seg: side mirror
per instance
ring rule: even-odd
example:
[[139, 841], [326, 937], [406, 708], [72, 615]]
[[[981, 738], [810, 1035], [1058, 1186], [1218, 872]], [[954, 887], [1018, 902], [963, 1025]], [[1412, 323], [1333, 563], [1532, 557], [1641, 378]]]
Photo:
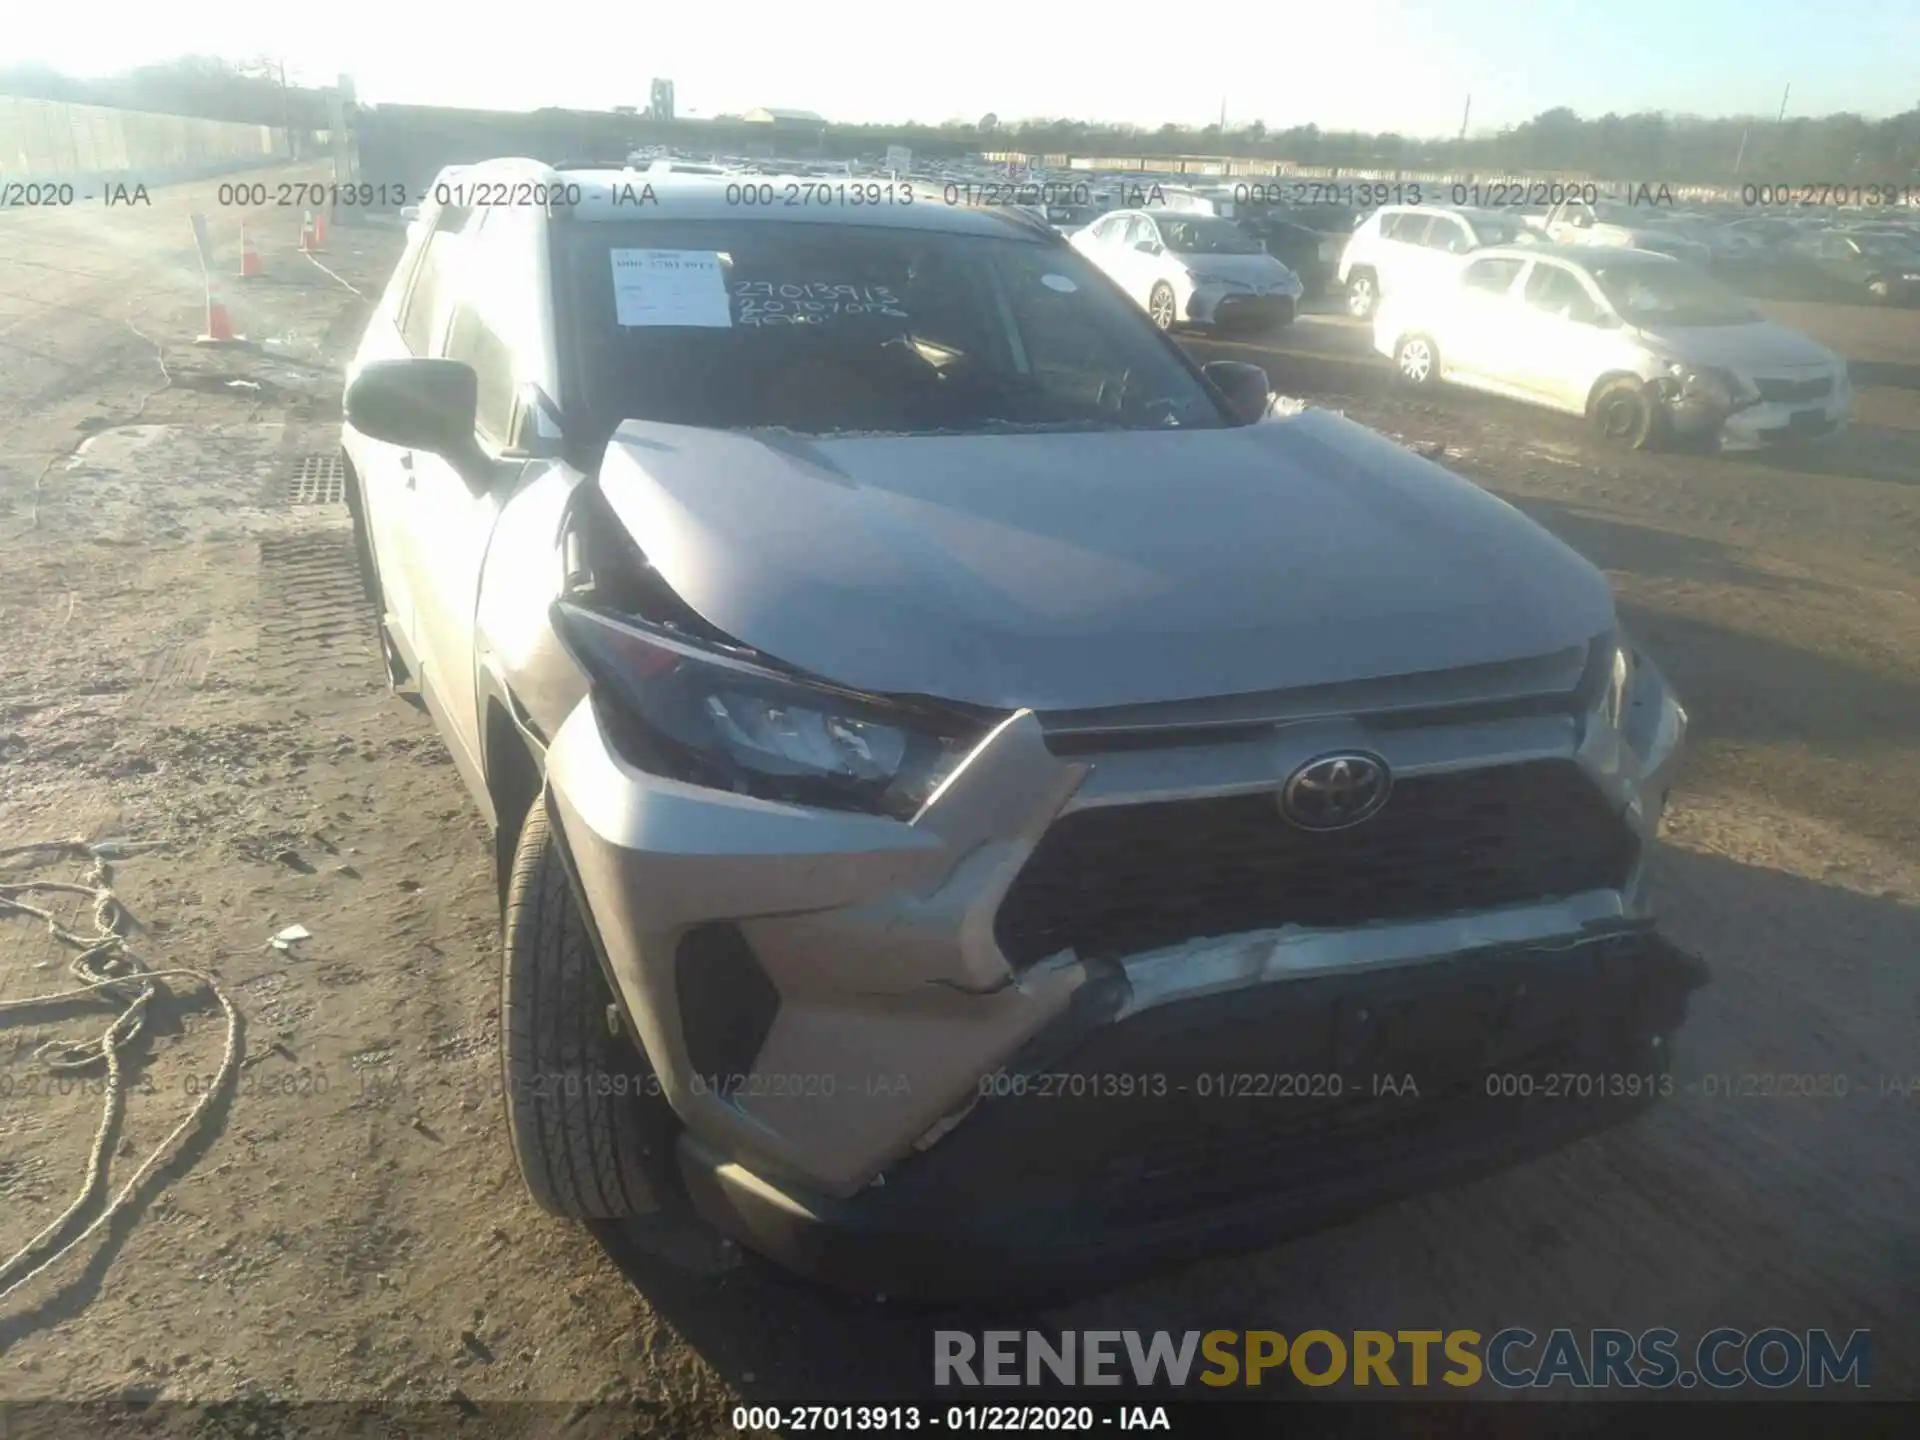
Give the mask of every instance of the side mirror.
[[1213, 361], [1203, 366], [1203, 373], [1226, 400], [1229, 413], [1243, 423], [1251, 424], [1263, 419], [1271, 406], [1272, 392], [1266, 373], [1260, 366], [1245, 362], [1227, 361]]
[[416, 449], [442, 455], [464, 471], [479, 454], [474, 432], [477, 402], [477, 374], [464, 362], [434, 358], [402, 358], [372, 361], [363, 366], [348, 385], [344, 399], [345, 419], [357, 430], [371, 438], [406, 449]]

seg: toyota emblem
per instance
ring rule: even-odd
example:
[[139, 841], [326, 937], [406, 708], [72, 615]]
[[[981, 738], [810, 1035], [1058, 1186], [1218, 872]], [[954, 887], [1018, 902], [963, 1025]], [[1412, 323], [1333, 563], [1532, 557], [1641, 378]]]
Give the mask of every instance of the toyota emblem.
[[1377, 756], [1356, 752], [1327, 755], [1310, 760], [1292, 772], [1281, 791], [1279, 801], [1282, 814], [1293, 825], [1309, 831], [1332, 831], [1354, 826], [1376, 815], [1388, 800], [1392, 776], [1385, 762]]

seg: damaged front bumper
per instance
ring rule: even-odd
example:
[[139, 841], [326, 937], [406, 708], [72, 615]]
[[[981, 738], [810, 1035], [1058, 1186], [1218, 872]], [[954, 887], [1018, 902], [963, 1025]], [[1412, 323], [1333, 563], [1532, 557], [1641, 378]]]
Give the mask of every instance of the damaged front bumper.
[[1837, 436], [1846, 428], [1851, 412], [1851, 390], [1842, 377], [1824, 397], [1797, 401], [1767, 401], [1739, 404], [1720, 394], [1703, 393], [1676, 383], [1666, 384], [1663, 393], [1670, 429], [1682, 438], [1710, 438], [1722, 452], [1747, 452], [1816, 442]]
[[[708, 1219], [797, 1268], [857, 1286], [996, 1292], [1044, 1255], [1065, 1284], [1132, 1254], [1149, 1261], [1244, 1230], [1253, 1239], [1550, 1145], [1630, 1113], [1660, 1086], [1532, 1104], [1473, 1089], [1501, 1069], [1654, 1076], [1701, 969], [1655, 936], [1643, 914], [1643, 869], [1684, 736], [1685, 716], [1650, 663], [1614, 648], [1585, 713], [1508, 715], [1413, 727], [1346, 716], [1289, 721], [1232, 743], [1154, 745], [1081, 756], [1025, 711], [995, 728], [911, 823], [720, 793], [640, 771], [621, 756], [590, 701], [573, 711], [547, 752], [550, 808], [623, 1008], [681, 1121], [680, 1179]], [[1425, 805], [1463, 825], [1541, 784], [1548, 835], [1571, 794], [1606, 861], [1591, 883], [1427, 913], [1416, 899], [1356, 922], [1350, 885], [1304, 923], [1271, 924], [1272, 896], [1218, 894], [1222, 939], [1203, 930], [1155, 944], [1153, 926], [1185, 923], [1175, 908], [1133, 915], [1125, 890], [1154, 884], [1149, 872], [1104, 895], [1063, 869], [1036, 893], [1037, 848], [1079, 827], [1122, 837], [1132, 817], [1270, 808], [1279, 780], [1316, 755], [1357, 747], [1391, 765], [1403, 817]], [[1406, 834], [1403, 852], [1352, 852], [1368, 865], [1427, 864], [1466, 838]], [[1141, 928], [1131, 949], [1094, 922], [1096, 910]], [[1155, 871], [1185, 864], [1184, 842]]]
[[1342, 972], [1135, 1011], [1123, 975], [1105, 975], [1004, 1067], [983, 1078], [981, 1103], [949, 1139], [889, 1173], [885, 1184], [842, 1199], [767, 1180], [691, 1134], [681, 1144], [685, 1180], [701, 1211], [735, 1238], [801, 1271], [860, 1293], [912, 1294], [958, 1300], [1030, 1298], [1114, 1284], [1170, 1262], [1273, 1243], [1442, 1184], [1479, 1177], [1631, 1118], [1673, 1089], [1667, 1038], [1683, 1020], [1686, 994], [1706, 979], [1703, 965], [1639, 924], [1604, 925], [1561, 945], [1498, 945], [1446, 956], [1446, 963]]

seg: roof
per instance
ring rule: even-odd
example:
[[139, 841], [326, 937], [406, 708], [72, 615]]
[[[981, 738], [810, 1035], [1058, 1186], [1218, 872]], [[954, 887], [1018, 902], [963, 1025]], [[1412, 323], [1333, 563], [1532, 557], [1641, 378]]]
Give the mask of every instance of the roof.
[[748, 121], [803, 123], [821, 125], [829, 123], [820, 114], [807, 110], [772, 107], [761, 107], [746, 111], [742, 118]]
[[1378, 214], [1401, 213], [1426, 214], [1440, 213], [1457, 216], [1470, 220], [1519, 222], [1522, 218], [1514, 210], [1430, 202], [1429, 203], [1388, 204], [1378, 207]]
[[1588, 246], [1552, 243], [1523, 243], [1490, 246], [1471, 251], [1468, 258], [1475, 260], [1489, 257], [1512, 258], [1546, 258], [1585, 267], [1607, 260], [1631, 259], [1637, 262], [1643, 261], [1676, 264], [1680, 263], [1673, 255], [1621, 246]]

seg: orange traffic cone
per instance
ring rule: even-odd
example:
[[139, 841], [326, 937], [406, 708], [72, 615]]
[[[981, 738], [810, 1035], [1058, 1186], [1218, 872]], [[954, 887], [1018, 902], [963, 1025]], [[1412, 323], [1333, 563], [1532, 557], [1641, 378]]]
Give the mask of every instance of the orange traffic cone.
[[206, 333], [199, 337], [195, 343], [207, 345], [241, 342], [245, 338], [235, 332], [223, 300], [209, 282], [206, 301], [207, 325]]
[[254, 244], [244, 220], [240, 225], [241, 265], [239, 275], [243, 279], [260, 277], [263, 273], [261, 258]]
[[312, 210], [305, 210], [303, 215], [298, 248], [303, 252], [312, 252], [318, 248], [314, 225], [314, 216]]
[[328, 211], [322, 210], [315, 213], [314, 218], [314, 235], [312, 249], [316, 251], [324, 251], [326, 246], [328, 227]]

